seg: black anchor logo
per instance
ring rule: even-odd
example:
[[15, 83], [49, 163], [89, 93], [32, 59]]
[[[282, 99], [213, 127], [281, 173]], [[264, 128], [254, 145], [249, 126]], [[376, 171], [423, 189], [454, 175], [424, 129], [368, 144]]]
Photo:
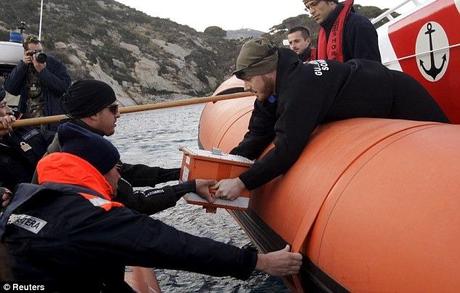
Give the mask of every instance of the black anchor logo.
[[427, 74], [433, 78], [433, 80], [435, 80], [438, 74], [442, 71], [444, 66], [447, 61], [446, 53], [442, 58], [443, 62], [439, 68], [436, 67], [434, 56], [433, 47], [432, 35], [435, 31], [432, 27], [432, 23], [428, 23], [427, 26], [427, 31], [424, 33], [429, 35], [430, 49], [430, 55], [431, 67], [430, 69], [426, 69], [422, 60], [420, 60], [420, 65], [425, 72]]

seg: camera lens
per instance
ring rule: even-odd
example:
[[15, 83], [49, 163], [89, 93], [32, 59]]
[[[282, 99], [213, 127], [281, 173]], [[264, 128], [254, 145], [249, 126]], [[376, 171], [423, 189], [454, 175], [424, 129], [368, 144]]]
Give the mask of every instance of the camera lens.
[[47, 60], [47, 55], [44, 53], [41, 52], [37, 54], [36, 57], [36, 61], [40, 63], [45, 63]]

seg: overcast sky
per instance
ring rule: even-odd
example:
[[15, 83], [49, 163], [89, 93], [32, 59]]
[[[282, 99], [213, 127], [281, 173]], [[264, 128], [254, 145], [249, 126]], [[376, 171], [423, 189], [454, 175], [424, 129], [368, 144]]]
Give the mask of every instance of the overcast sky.
[[[163, 18], [167, 18], [180, 24], [187, 25], [199, 31], [203, 31], [208, 26], [216, 25], [226, 30], [231, 30], [243, 28], [250, 28], [260, 30], [266, 32], [273, 26], [281, 23], [284, 19], [304, 13], [304, 6], [302, 0], [280, 0], [276, 1], [258, 0], [198, 0], [194, 1], [186, 0], [115, 0], [126, 5], [146, 13], [149, 15]], [[380, 8], [392, 8], [402, 2], [402, 0], [355, 0], [355, 4], [359, 4], [365, 6], [376, 6]]]

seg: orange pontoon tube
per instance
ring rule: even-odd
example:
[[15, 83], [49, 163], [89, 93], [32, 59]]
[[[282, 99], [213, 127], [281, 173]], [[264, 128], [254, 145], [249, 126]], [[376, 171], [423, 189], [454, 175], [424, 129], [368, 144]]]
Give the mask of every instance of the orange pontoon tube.
[[[456, 292], [460, 286], [460, 182], [460, 126], [430, 122], [362, 118], [340, 121], [324, 125], [316, 131], [299, 159], [288, 172], [253, 192], [249, 211], [231, 213], [261, 250], [273, 250], [289, 243], [295, 251], [299, 251], [307, 257], [298, 283], [287, 282], [290, 288], [298, 291], [312, 288], [337, 291], [370, 292]], [[199, 134], [200, 145], [207, 150], [216, 147], [228, 152], [241, 140], [246, 131], [255, 97], [250, 97], [207, 104], [202, 113]], [[219, 88], [218, 93], [242, 85], [234, 80]]]

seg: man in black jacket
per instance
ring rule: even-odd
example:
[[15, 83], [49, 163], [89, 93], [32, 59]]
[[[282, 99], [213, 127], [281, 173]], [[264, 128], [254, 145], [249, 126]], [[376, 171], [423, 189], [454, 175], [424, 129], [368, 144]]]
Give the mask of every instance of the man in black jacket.
[[318, 59], [329, 60], [335, 60], [343, 62], [353, 59], [366, 59], [380, 62], [381, 60], [378, 43], [378, 38], [376, 30], [370, 21], [365, 17], [353, 12], [353, 0], [348, 0], [341, 4], [336, 0], [303, 0], [307, 11], [311, 16], [320, 26], [320, 31], [318, 37]]
[[[122, 202], [128, 207], [143, 213], [152, 214], [173, 206], [185, 194], [189, 192], [197, 192], [211, 202], [213, 200], [207, 188], [213, 183], [209, 180], [198, 180], [155, 189], [133, 192], [132, 187], [143, 187], [148, 186], [153, 187], [157, 184], [179, 179], [180, 168], [170, 168], [152, 167], [141, 164], [134, 165], [120, 162], [119, 167], [121, 177], [117, 200]], [[114, 134], [117, 120], [120, 116], [115, 94], [112, 88], [104, 82], [95, 80], [81, 80], [74, 83], [63, 98], [63, 107], [67, 115], [71, 118], [69, 122], [85, 128], [101, 136], [109, 136]], [[59, 138], [57, 134], [48, 148], [48, 153], [60, 151]]]
[[302, 62], [307, 62], [311, 60], [316, 60], [316, 48], [312, 48], [311, 43], [310, 31], [305, 27], [301, 26], [297, 26], [292, 28], [288, 31], [287, 36], [290, 48], [297, 54]]
[[[20, 95], [19, 106], [19, 112], [26, 118], [55, 115], [63, 113], [60, 99], [70, 85], [71, 80], [64, 65], [54, 57], [50, 56], [44, 57], [42, 43], [36, 36], [29, 36], [23, 41], [24, 54], [23, 60], [15, 67], [9, 75], [4, 84], [5, 90], [14, 95]], [[55, 131], [57, 124], [51, 124], [48, 129]]]
[[13, 276], [17, 281], [33, 281], [46, 286], [46, 291], [69, 292], [133, 292], [123, 279], [123, 270], [126, 265], [180, 269], [218, 276], [228, 275], [242, 279], [247, 279], [254, 269], [278, 276], [297, 274], [302, 262], [302, 255], [288, 252], [289, 247], [267, 254], [259, 254], [251, 249], [242, 249], [206, 238], [198, 237], [177, 230], [159, 221], [126, 208], [120, 203], [112, 201], [120, 175], [117, 168], [119, 153], [113, 145], [102, 137], [73, 123], [65, 123], [59, 127], [58, 132], [62, 150], [44, 157], [37, 166], [39, 185], [21, 184], [11, 203], [0, 217], [0, 238], [6, 243], [11, 260]]
[[255, 189], [287, 171], [296, 161], [306, 145], [313, 130], [320, 124], [332, 121], [360, 117], [387, 118], [429, 121], [449, 122], [444, 113], [425, 89], [408, 75], [398, 71], [393, 71], [374, 61], [354, 59], [344, 63], [320, 60], [303, 64], [291, 50], [283, 48], [275, 48], [266, 39], [255, 39], [244, 44], [238, 57], [235, 75], [245, 81], [245, 89], [253, 92], [257, 97], [249, 124], [249, 129], [242, 142], [230, 152], [253, 159], [257, 158], [273, 139], [275, 147], [254, 163], [252, 167], [237, 178], [221, 180], [216, 196], [231, 199], [235, 199], [245, 187], [250, 190]]

